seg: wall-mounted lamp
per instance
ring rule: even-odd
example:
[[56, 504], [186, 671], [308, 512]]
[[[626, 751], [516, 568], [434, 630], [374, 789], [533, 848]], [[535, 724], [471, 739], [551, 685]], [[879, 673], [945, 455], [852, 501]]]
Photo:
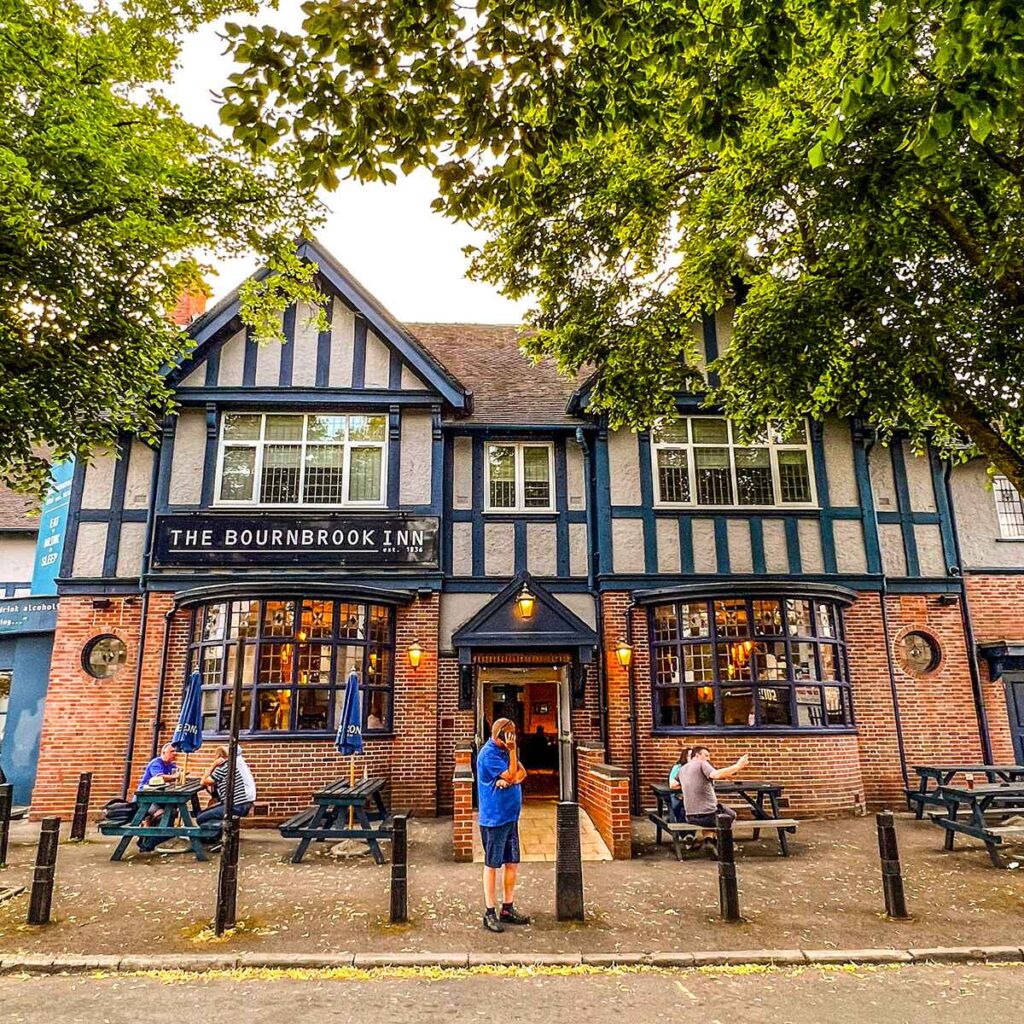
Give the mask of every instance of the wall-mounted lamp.
[[633, 648], [624, 638], [620, 638], [615, 645], [615, 655], [621, 667], [627, 669], [629, 668], [632, 658]]
[[409, 663], [412, 669], [416, 669], [419, 667], [423, 653], [423, 650], [419, 641], [415, 640], [409, 647], [407, 651], [407, 655]]
[[536, 598], [529, 590], [525, 583], [516, 599], [516, 606], [519, 614], [522, 618], [527, 619], [532, 617], [535, 609]]

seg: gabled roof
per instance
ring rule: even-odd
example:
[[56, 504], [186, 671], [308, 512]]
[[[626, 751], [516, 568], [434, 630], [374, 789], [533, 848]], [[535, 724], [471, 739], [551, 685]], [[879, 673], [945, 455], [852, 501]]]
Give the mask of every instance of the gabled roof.
[[535, 364], [525, 356], [519, 346], [524, 333], [519, 327], [508, 325], [445, 323], [408, 323], [407, 327], [414, 337], [469, 388], [474, 396], [471, 422], [509, 424], [570, 424], [578, 421], [567, 411], [567, 402], [586, 373], [573, 378], [560, 374], [553, 360], [545, 359]]
[[[457, 412], [467, 412], [472, 404], [469, 390], [430, 352], [425, 348], [317, 241], [308, 239], [301, 242], [296, 250], [300, 258], [315, 262], [325, 283], [351, 307], [364, 316], [369, 327], [388, 345], [392, 346], [428, 387], [434, 390]], [[196, 342], [196, 347], [181, 365], [170, 370], [169, 377], [175, 380], [190, 372], [205, 358], [209, 348], [229, 329], [233, 332], [240, 327], [240, 287], [236, 289], [191, 324], [187, 330]], [[262, 267], [252, 276], [260, 281], [271, 272]]]
[[33, 508], [34, 504], [31, 499], [12, 490], [4, 484], [0, 482], [0, 531], [11, 532], [37, 533], [39, 528], [39, 518], [35, 516], [30, 517], [29, 513]]
[[[526, 572], [522, 572], [479, 611], [453, 633], [452, 642], [455, 647], [466, 651], [476, 648], [543, 648], [547, 649], [576, 647], [580, 649], [581, 661], [590, 661], [593, 647], [599, 643], [599, 638], [593, 629]], [[525, 584], [535, 598], [534, 613], [526, 620], [517, 612], [516, 599]]]

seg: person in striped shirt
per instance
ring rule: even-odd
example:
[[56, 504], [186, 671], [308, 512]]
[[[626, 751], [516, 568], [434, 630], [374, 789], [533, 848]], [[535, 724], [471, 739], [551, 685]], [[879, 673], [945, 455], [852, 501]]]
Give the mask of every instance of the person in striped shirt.
[[[213, 795], [215, 802], [199, 814], [196, 820], [200, 825], [223, 821], [228, 769], [228, 749], [224, 745], [217, 748], [217, 757], [210, 769], [202, 780], [202, 785]], [[256, 798], [256, 784], [251, 771], [239, 748], [236, 759], [236, 769], [234, 793], [234, 813], [240, 817], [248, 815], [252, 811]]]

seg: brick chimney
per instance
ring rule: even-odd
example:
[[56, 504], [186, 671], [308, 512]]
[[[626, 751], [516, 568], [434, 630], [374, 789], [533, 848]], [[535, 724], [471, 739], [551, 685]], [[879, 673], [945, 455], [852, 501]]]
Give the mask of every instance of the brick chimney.
[[183, 291], [169, 315], [172, 322], [182, 327], [187, 327], [193, 320], [204, 312], [209, 296], [208, 289], [194, 286]]

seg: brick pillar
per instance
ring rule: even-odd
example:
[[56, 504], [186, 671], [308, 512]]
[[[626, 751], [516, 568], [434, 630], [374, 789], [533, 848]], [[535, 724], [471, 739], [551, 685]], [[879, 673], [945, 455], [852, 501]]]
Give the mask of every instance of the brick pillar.
[[473, 744], [468, 741], [458, 744], [455, 751], [455, 770], [453, 780], [454, 802], [453, 825], [453, 837], [454, 859], [458, 862], [471, 862], [473, 858], [473, 829], [474, 821], [473, 798], [474, 775], [472, 769], [472, 758]]
[[615, 859], [630, 859], [632, 855], [632, 830], [630, 804], [630, 784], [628, 771], [605, 763], [605, 750], [595, 746], [579, 746], [578, 751], [578, 792], [580, 806], [587, 812]]

